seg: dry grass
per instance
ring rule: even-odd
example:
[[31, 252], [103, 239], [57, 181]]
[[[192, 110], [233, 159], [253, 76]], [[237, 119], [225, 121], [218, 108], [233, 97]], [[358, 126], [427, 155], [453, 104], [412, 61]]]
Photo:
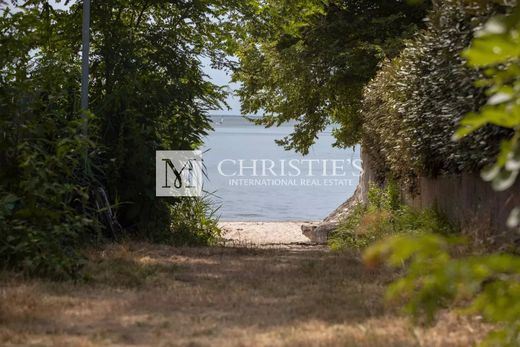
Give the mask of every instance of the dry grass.
[[40, 346], [326, 346], [469, 346], [483, 333], [479, 322], [469, 322], [452, 314], [446, 314], [434, 328], [414, 328], [402, 317], [384, 307], [382, 300], [385, 284], [392, 279], [389, 274], [366, 271], [355, 254], [333, 254], [320, 247], [298, 247], [274, 249], [216, 248], [183, 249], [145, 244], [127, 244], [108, 247], [102, 251], [91, 252], [87, 270], [92, 275], [79, 283], [55, 283], [39, 280], [26, 280], [4, 273], [0, 280], [0, 345]]

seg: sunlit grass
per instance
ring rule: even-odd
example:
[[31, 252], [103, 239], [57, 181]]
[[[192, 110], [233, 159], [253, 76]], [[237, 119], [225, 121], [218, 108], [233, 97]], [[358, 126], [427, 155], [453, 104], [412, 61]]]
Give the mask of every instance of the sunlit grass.
[[406, 318], [383, 304], [384, 286], [396, 276], [388, 271], [368, 271], [353, 252], [332, 253], [318, 247], [265, 249], [257, 248], [179, 248], [139, 243], [130, 243], [87, 252], [89, 260], [85, 268], [86, 275], [81, 280], [58, 283], [36, 279], [25, 279], [6, 272], [1, 275], [0, 290], [0, 344], [82, 346], [120, 345], [155, 346], [179, 345], [264, 346], [469, 346], [484, 330], [481, 323], [446, 313], [436, 326], [413, 328]]

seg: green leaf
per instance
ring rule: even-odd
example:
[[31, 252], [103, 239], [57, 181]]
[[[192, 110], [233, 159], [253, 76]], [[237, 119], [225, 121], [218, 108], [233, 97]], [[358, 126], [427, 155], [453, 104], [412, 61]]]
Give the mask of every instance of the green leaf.
[[520, 55], [520, 46], [518, 40], [512, 40], [508, 35], [502, 35], [495, 34], [491, 35], [487, 35], [474, 40], [470, 48], [463, 53], [463, 56], [468, 59], [468, 61], [472, 66], [481, 67], [501, 63], [509, 59]]
[[499, 174], [493, 179], [492, 184], [493, 189], [498, 191], [502, 191], [506, 190], [511, 187], [514, 183], [518, 175], [518, 171], [515, 171], [501, 170]]
[[492, 165], [485, 167], [481, 172], [481, 176], [484, 181], [490, 182], [494, 180], [497, 177], [501, 170], [501, 167], [497, 165]]
[[515, 228], [519, 226], [520, 226], [520, 207], [515, 207], [510, 213], [510, 214], [507, 220], [507, 226], [510, 228]]

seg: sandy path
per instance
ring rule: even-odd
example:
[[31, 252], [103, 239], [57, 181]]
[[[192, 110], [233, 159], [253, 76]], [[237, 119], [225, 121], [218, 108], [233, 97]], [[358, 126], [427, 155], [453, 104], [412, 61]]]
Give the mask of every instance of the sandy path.
[[292, 222], [220, 222], [219, 224], [223, 230], [223, 237], [233, 244], [271, 245], [295, 244], [310, 243], [310, 240], [302, 234], [301, 225], [308, 222], [294, 221]]
[[[180, 248], [140, 243], [121, 244], [90, 252], [86, 272], [89, 276], [76, 282], [55, 283], [45, 280], [27, 280], [13, 274], [0, 272], [0, 346], [74, 346], [81, 347], [104, 346], [323, 346], [405, 347], [410, 346], [470, 346], [483, 331], [480, 323], [466, 321], [451, 315], [444, 317], [432, 328], [412, 327], [405, 318], [386, 308], [382, 300], [385, 286], [393, 276], [386, 271], [367, 271], [355, 252], [331, 253], [323, 246], [277, 247], [270, 248], [250, 247]], [[296, 242], [303, 240], [294, 224], [284, 225], [263, 222], [251, 228], [246, 224], [226, 224], [231, 229], [227, 235], [243, 242], [278, 243], [283, 241]], [[279, 236], [276, 227], [284, 231]]]

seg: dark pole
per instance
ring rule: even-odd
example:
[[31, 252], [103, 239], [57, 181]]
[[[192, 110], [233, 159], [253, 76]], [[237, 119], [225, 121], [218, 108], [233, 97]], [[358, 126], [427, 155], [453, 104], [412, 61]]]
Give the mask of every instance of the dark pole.
[[81, 106], [84, 123], [83, 127], [83, 131], [86, 136], [87, 133], [87, 116], [86, 112], [88, 109], [88, 95], [89, 73], [89, 46], [90, 13], [90, 0], [84, 0], [83, 5], [83, 12], [82, 35], [82, 66], [81, 89]]

